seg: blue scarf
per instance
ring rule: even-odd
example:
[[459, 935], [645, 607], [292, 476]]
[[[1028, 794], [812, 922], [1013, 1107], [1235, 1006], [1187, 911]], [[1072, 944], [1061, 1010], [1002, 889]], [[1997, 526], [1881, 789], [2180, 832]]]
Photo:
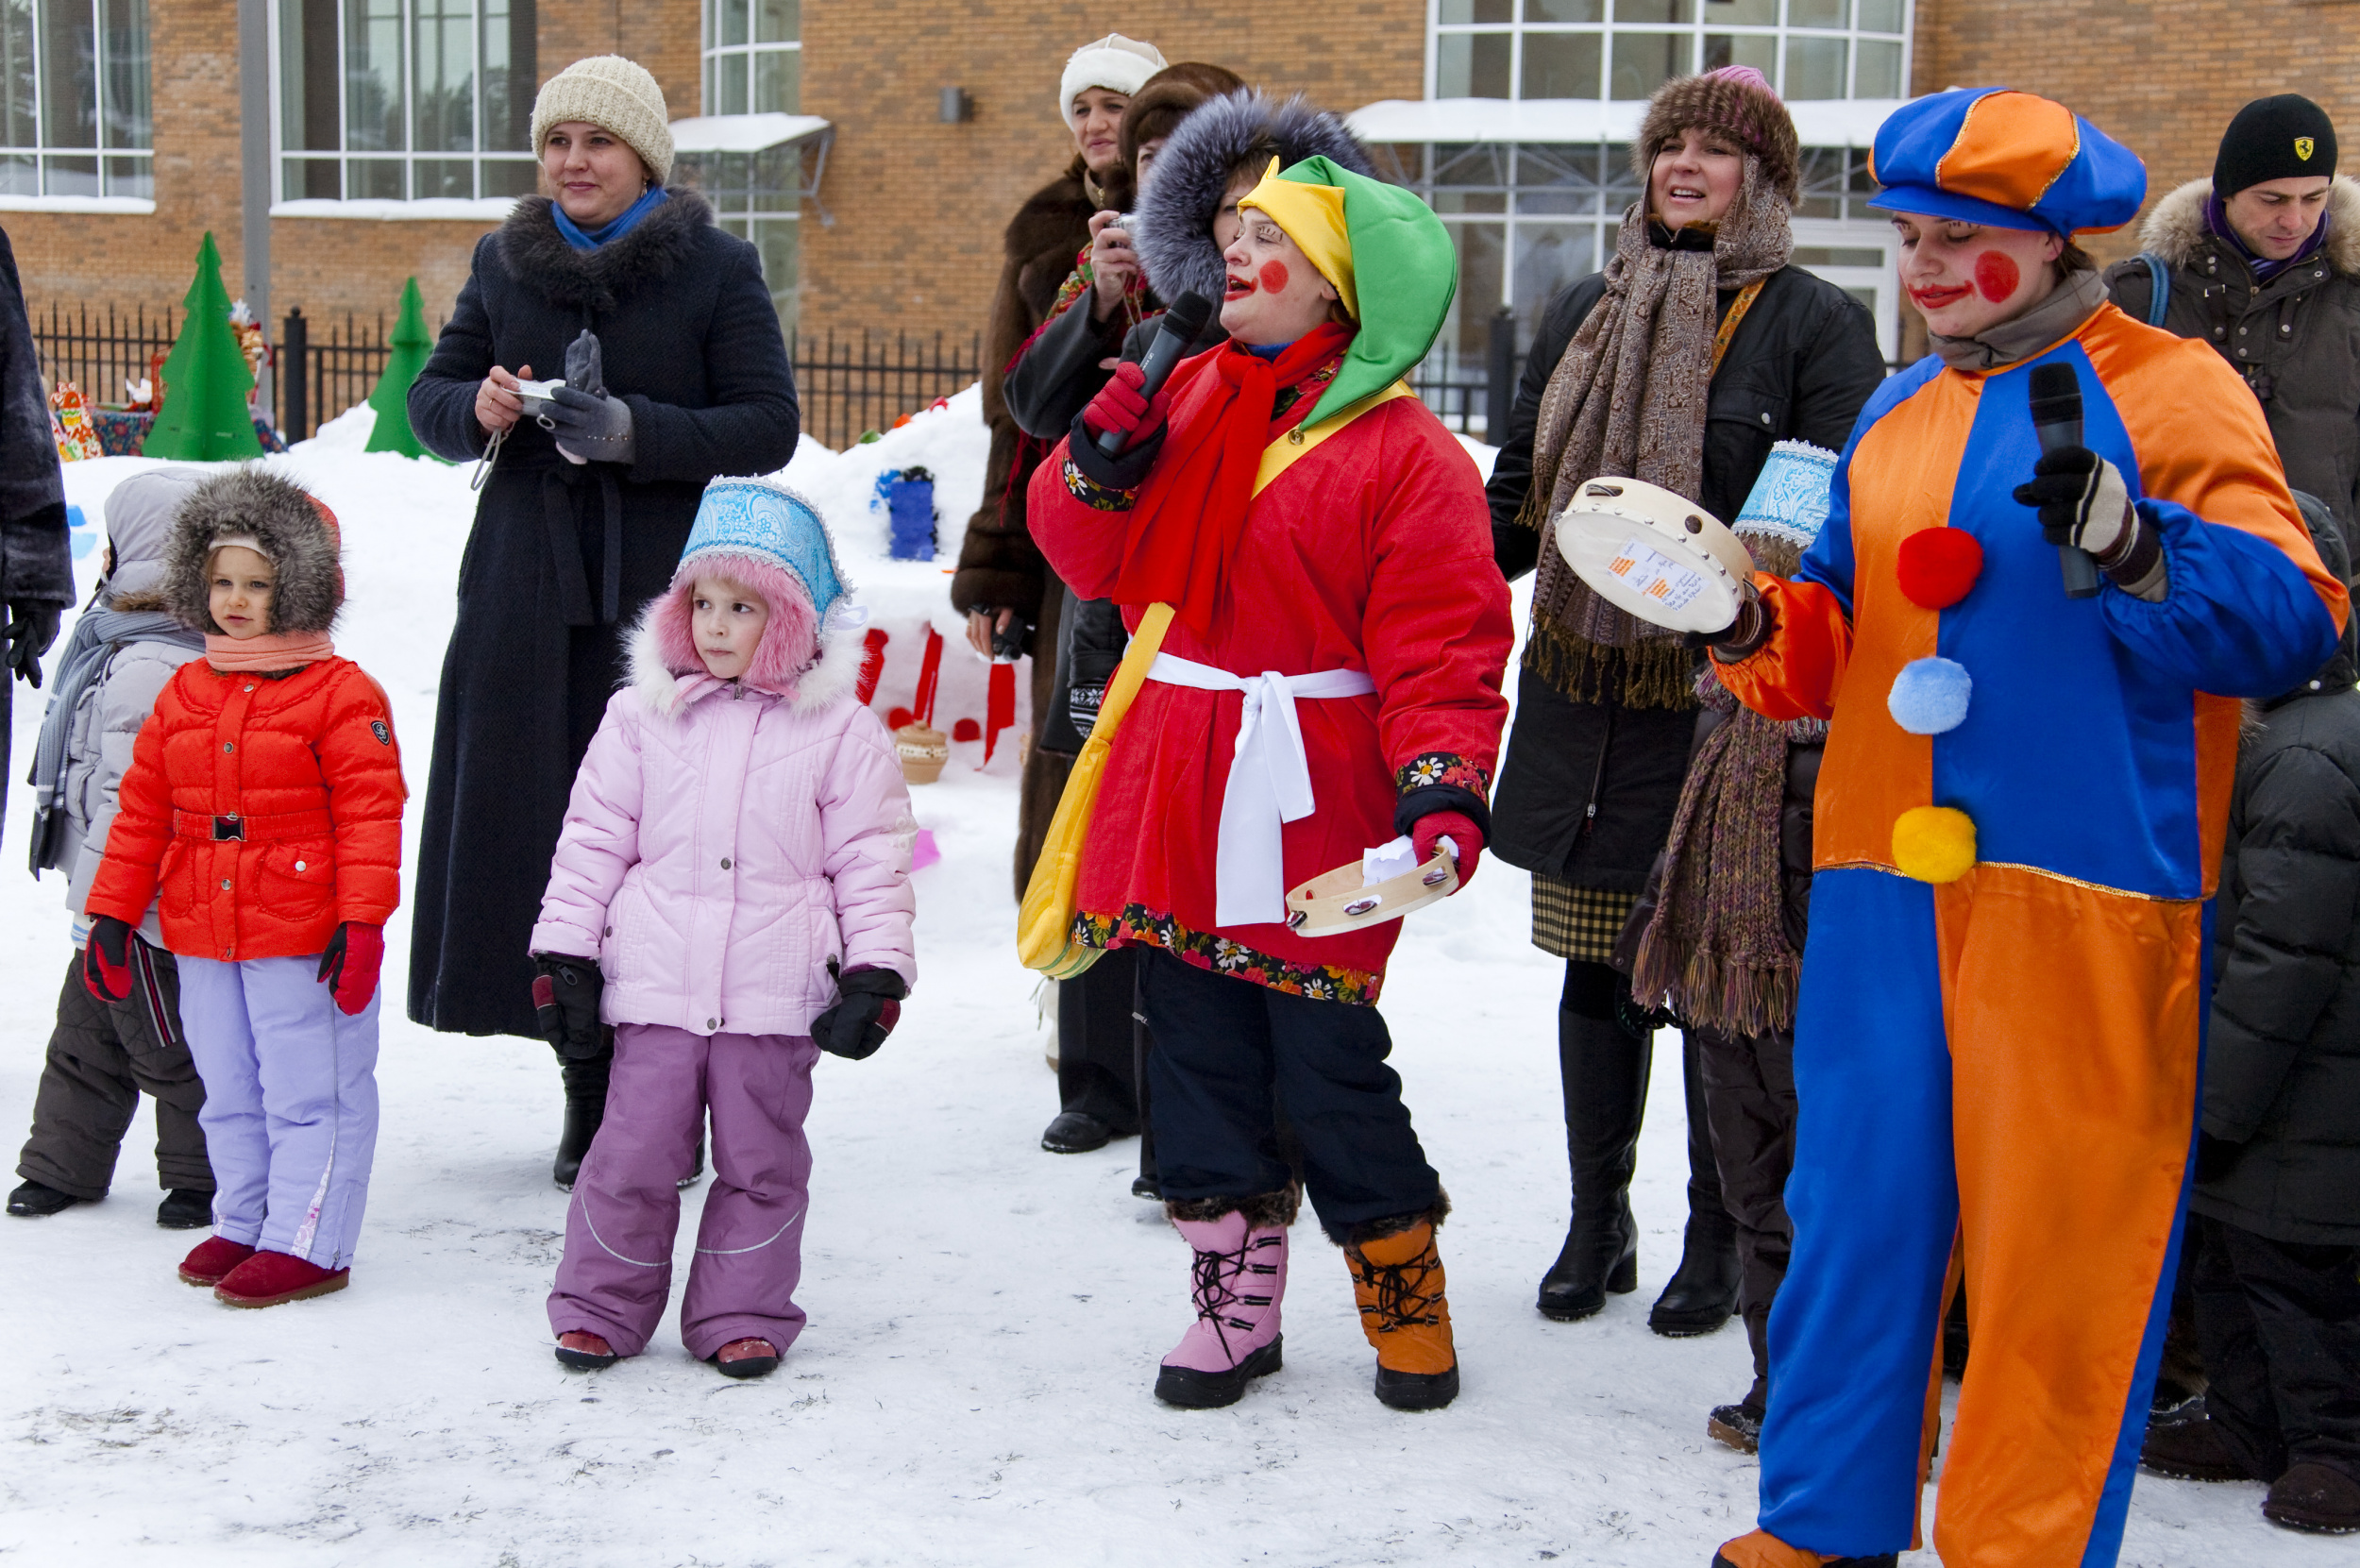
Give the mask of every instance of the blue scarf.
[[658, 206], [668, 199], [668, 193], [662, 185], [651, 187], [626, 211], [609, 223], [594, 230], [584, 230], [569, 218], [559, 204], [552, 200], [551, 212], [558, 231], [573, 249], [587, 251], [622, 237], [632, 231]]
[[2325, 244], [2332, 216], [2323, 211], [2318, 224], [2303, 245], [2294, 254], [2283, 260], [2271, 260], [2259, 256], [2249, 247], [2229, 220], [2222, 198], [2217, 193], [2207, 196], [2207, 225], [2215, 235], [2229, 244], [2246, 261], [2257, 285], [2265, 284], [2284, 270], [2313, 259]]

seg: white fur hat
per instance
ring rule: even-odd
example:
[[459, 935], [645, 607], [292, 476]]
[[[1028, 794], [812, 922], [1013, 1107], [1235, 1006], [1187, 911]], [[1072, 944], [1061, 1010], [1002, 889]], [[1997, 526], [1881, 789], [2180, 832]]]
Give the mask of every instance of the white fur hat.
[[1060, 124], [1070, 124], [1070, 109], [1075, 96], [1085, 89], [1096, 87], [1127, 96], [1134, 94], [1168, 63], [1155, 45], [1116, 33], [1078, 48], [1070, 58], [1063, 70], [1057, 111]]

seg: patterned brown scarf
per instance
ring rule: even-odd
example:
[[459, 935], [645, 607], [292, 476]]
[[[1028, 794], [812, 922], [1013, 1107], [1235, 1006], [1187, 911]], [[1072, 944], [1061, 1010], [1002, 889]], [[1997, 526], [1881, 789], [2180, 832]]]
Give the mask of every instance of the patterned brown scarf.
[[[1666, 1004], [1684, 1021], [1736, 1038], [1793, 1028], [1800, 958], [1786, 936], [1780, 840], [1789, 743], [1822, 741], [1828, 727], [1822, 720], [1774, 721], [1738, 704], [1708, 663], [1695, 681], [1699, 700], [1730, 715], [1704, 742], [1688, 768], [1665, 851], [1656, 913], [1643, 935], [1632, 969], [1633, 995], [1648, 1005]], [[1799, 564], [1800, 548], [1789, 540], [1749, 532], [1743, 535], [1761, 571], [1791, 577]]]
[[1764, 180], [1759, 157], [1747, 156], [1742, 188], [1715, 234], [1711, 250], [1666, 248], [1651, 242], [1644, 199], [1625, 212], [1602, 298], [1579, 329], [1552, 375], [1538, 410], [1532, 481], [1520, 519], [1542, 534], [1527, 666], [1576, 700], [1606, 700], [1632, 707], [1689, 707], [1693, 660], [1679, 634], [1646, 625], [1594, 595], [1566, 565], [1554, 543], [1554, 521], [1579, 484], [1601, 474], [1637, 478], [1694, 498], [1701, 488], [1703, 442], [1720, 291], [1743, 288], [1787, 265], [1793, 244], [1788, 205]]

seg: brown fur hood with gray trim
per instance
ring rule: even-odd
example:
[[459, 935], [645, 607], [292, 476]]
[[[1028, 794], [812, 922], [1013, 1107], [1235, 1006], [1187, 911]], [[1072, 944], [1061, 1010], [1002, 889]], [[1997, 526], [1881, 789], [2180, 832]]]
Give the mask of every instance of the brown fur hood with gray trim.
[[497, 233], [497, 251], [512, 274], [558, 305], [609, 312], [642, 284], [666, 279], [697, 251], [701, 230], [714, 225], [713, 210], [702, 196], [685, 188], [667, 187], [668, 199], [658, 205], [629, 233], [585, 252], [572, 247], [555, 227], [549, 197], [521, 197]]
[[253, 464], [217, 476], [193, 491], [177, 510], [163, 588], [167, 609], [179, 620], [209, 634], [221, 635], [209, 612], [210, 557], [218, 544], [250, 539], [276, 567], [267, 631], [270, 634], [331, 631], [344, 599], [339, 533], [333, 515], [300, 485]]
[[[2162, 199], [2142, 224], [2139, 237], [2142, 249], [2154, 252], [2171, 266], [2182, 267], [2191, 263], [2201, 244], [2211, 237], [2205, 208], [2212, 189], [2209, 177], [2185, 182]], [[2329, 235], [2323, 253], [2332, 268], [2341, 275], [2360, 278], [2360, 180], [2339, 174], [2332, 184], [2328, 206]]]

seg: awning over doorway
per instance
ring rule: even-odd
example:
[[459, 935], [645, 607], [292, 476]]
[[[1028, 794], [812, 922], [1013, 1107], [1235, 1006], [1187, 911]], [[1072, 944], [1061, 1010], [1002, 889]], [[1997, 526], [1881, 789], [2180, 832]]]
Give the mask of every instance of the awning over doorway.
[[684, 153], [757, 153], [832, 130], [831, 122], [818, 116], [775, 112], [690, 117], [671, 122], [669, 126], [676, 150]]
[[[1458, 99], [1381, 100], [1352, 111], [1344, 119], [1354, 133], [1369, 143], [1578, 143], [1627, 142], [1637, 133], [1646, 108], [1644, 101]], [[1870, 147], [1879, 126], [1907, 99], [1845, 99], [1788, 102], [1802, 146]]]

